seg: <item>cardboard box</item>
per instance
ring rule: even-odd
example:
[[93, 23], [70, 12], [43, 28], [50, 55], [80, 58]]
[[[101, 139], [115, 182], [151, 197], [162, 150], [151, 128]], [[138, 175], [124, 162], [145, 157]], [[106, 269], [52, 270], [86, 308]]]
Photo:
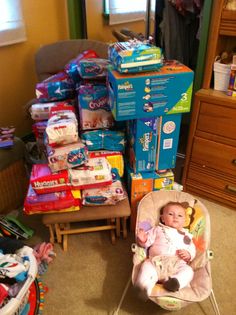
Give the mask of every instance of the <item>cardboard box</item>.
[[109, 101], [114, 118], [118, 121], [143, 118], [147, 118], [169, 114], [174, 114], [188, 112], [190, 111], [192, 93], [193, 79], [193, 72], [192, 70], [176, 61], [169, 61], [158, 71], [130, 74], [123, 74], [111, 69], [108, 70], [108, 81]]
[[174, 174], [172, 170], [167, 170], [166, 172], [162, 172], [160, 173], [156, 172], [155, 175], [153, 186], [153, 189], [154, 191], [159, 190], [171, 190], [173, 189], [174, 179]]
[[157, 126], [158, 118], [142, 118], [144, 119], [131, 120], [127, 121], [126, 136], [127, 134], [127, 159], [131, 168], [132, 168], [134, 172], [149, 172], [155, 170], [156, 159], [157, 137]]
[[156, 170], [164, 170], [174, 168], [176, 163], [176, 157], [178, 146], [180, 129], [181, 121], [181, 114], [175, 114], [173, 115], [165, 115], [158, 118], [159, 121], [158, 126], [158, 142], [157, 146], [156, 165]]
[[144, 173], [144, 172], [135, 173], [126, 165], [127, 187], [130, 203], [131, 208], [130, 225], [131, 230], [134, 231], [135, 229], [137, 213], [137, 207], [139, 202], [145, 195], [153, 190], [153, 183], [155, 175], [155, 172]]

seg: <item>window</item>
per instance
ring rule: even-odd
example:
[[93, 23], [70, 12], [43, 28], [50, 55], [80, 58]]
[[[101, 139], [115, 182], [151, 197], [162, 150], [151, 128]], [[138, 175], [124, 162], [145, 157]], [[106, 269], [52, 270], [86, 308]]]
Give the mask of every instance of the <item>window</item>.
[[21, 0], [0, 0], [0, 46], [3, 46], [12, 44], [24, 41], [26, 40], [25, 28], [21, 7]]
[[[109, 24], [111, 25], [123, 23], [131, 22], [139, 20], [144, 20], [146, 15], [147, 0], [105, 0], [105, 14], [109, 14]], [[155, 9], [155, 1], [151, 0], [151, 13], [152, 17], [153, 17]]]

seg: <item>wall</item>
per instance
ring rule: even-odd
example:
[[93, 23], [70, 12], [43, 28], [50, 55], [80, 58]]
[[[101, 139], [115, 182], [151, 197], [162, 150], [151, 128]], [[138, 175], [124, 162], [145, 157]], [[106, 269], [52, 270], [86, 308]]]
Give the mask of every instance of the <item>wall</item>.
[[40, 46], [46, 44], [60, 40], [67, 39], [69, 36], [67, 18], [67, 9], [66, 0], [22, 0], [23, 11], [26, 27], [27, 41], [22, 43], [0, 47], [0, 67], [1, 71], [0, 92], [0, 126], [14, 125], [16, 128], [16, 136], [23, 136], [31, 133], [32, 120], [26, 116], [24, 109], [26, 103], [35, 96], [35, 84], [37, 81], [34, 69], [34, 57], [35, 53]]
[[107, 24], [103, 17], [103, 0], [86, 0], [86, 9], [87, 29], [88, 39], [94, 39], [107, 42], [111, 42], [116, 40], [112, 33], [113, 29], [119, 30], [123, 28], [127, 28], [137, 33], [141, 33], [145, 34], [145, 22], [141, 21], [123, 24], [115, 25], [111, 26]]

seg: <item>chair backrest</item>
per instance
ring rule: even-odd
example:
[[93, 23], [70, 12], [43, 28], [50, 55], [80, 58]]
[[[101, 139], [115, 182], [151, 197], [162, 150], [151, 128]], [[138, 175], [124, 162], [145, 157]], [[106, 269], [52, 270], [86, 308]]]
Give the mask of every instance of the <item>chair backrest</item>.
[[68, 40], [60, 41], [50, 44], [42, 46], [36, 53], [35, 58], [35, 67], [37, 76], [39, 81], [41, 81], [63, 70], [65, 65], [79, 54], [87, 50], [93, 50], [97, 53], [100, 58], [108, 58], [108, 45], [107, 43], [94, 40], [80, 39], [74, 40]]
[[139, 227], [146, 229], [156, 226], [159, 222], [160, 214], [160, 209], [166, 204], [171, 201], [178, 202], [183, 202], [188, 204], [187, 212], [186, 225], [185, 227], [193, 234], [194, 240], [197, 250], [197, 254], [195, 258], [192, 263], [192, 267], [195, 269], [205, 265], [206, 261], [207, 261], [206, 252], [209, 248], [210, 244], [210, 220], [208, 211], [204, 205], [197, 199], [188, 193], [175, 191], [161, 191], [150, 192], [140, 201], [137, 212], [136, 233]]

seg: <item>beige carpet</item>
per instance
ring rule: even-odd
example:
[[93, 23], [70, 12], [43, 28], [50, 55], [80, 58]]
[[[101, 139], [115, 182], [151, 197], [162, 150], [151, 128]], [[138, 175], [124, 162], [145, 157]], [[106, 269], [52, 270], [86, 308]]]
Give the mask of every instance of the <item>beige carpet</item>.
[[[109, 232], [97, 232], [93, 233], [69, 236], [68, 252], [63, 252], [59, 245], [54, 245], [57, 256], [49, 266], [48, 270], [42, 277], [44, 285], [48, 286], [49, 290], [45, 295], [44, 315], [90, 315], [113, 314], [117, 307], [132, 270], [132, 255], [130, 249], [134, 237], [130, 232], [127, 240], [119, 239], [115, 245], [110, 244]], [[208, 208], [211, 219], [211, 241], [214, 258], [211, 265], [212, 269], [213, 289], [222, 315], [236, 315], [236, 301], [235, 297], [236, 279], [235, 273], [236, 263], [236, 242], [235, 238], [236, 224], [236, 211], [199, 198]], [[170, 312], [162, 309], [154, 303], [150, 301], [145, 302], [138, 297], [136, 292], [131, 285], [128, 290], [118, 314], [123, 315], [129, 314], [138, 315], [170, 314]], [[176, 315], [215, 315], [209, 299], [198, 304], [194, 303], [179, 311], [172, 313]], [[42, 241], [48, 241], [48, 231], [40, 224], [40, 216], [26, 217], [26, 222], [35, 228], [37, 234], [29, 241], [32, 245]]]

